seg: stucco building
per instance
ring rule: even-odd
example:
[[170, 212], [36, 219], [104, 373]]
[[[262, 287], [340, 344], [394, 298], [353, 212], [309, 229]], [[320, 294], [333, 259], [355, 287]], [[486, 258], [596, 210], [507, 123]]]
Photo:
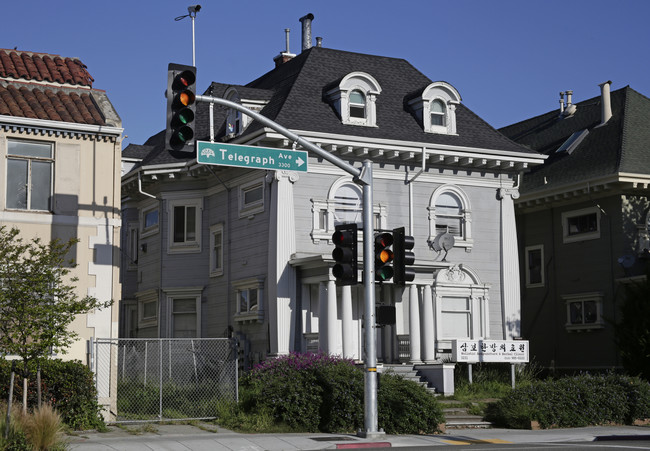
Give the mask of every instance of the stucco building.
[[81, 240], [74, 248], [72, 256], [78, 265], [70, 274], [78, 278], [78, 296], [92, 295], [102, 301], [115, 300], [113, 307], [78, 316], [71, 326], [80, 336], [63, 358], [87, 361], [87, 341], [92, 337], [110, 338], [117, 336], [118, 306], [121, 289], [119, 278], [120, 196], [120, 158], [122, 127], [120, 119], [104, 91], [93, 88], [93, 79], [80, 59], [50, 54], [13, 50], [0, 50], [0, 172], [4, 180], [0, 187], [0, 225], [18, 228], [22, 237], [27, 240], [38, 237], [45, 242], [58, 238], [64, 241], [74, 238]]

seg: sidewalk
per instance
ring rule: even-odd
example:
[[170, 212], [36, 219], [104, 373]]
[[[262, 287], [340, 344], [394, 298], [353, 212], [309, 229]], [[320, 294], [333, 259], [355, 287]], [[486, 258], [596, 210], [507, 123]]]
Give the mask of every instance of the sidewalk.
[[199, 423], [195, 425], [161, 424], [143, 424], [122, 427], [110, 426], [108, 432], [79, 432], [67, 437], [70, 449], [87, 451], [192, 450], [306, 450], [425, 446], [435, 445], [493, 443], [510, 444], [568, 442], [581, 442], [634, 436], [640, 440], [650, 440], [650, 428], [627, 426], [595, 427], [541, 430], [473, 429], [455, 430], [445, 434], [435, 435], [386, 435], [376, 439], [368, 439], [349, 434], [304, 433], [266, 434], [242, 434], [226, 430], [207, 423]]

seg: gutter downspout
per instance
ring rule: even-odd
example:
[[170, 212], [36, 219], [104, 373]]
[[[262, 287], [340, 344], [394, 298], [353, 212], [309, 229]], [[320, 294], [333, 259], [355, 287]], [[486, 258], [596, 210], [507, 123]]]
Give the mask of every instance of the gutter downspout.
[[[422, 147], [422, 166], [420, 170], [410, 179], [405, 182], [409, 188], [409, 194], [408, 192], [409, 200], [409, 235], [413, 236], [414, 230], [414, 212], [413, 189], [412, 182], [416, 180], [426, 169], [427, 153], [426, 147]], [[408, 178], [408, 171], [407, 176]]]

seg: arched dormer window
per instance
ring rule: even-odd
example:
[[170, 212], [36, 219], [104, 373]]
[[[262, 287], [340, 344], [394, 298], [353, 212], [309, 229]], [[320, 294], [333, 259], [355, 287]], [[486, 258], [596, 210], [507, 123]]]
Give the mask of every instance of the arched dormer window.
[[[236, 136], [240, 135], [245, 127], [244, 124], [243, 114], [240, 111], [229, 108], [227, 116], [226, 129], [226, 134], [230, 136]], [[237, 90], [234, 88], [229, 88], [226, 92], [224, 97], [228, 100], [235, 103], [241, 104], [241, 100]]]
[[436, 189], [431, 196], [428, 209], [429, 213], [429, 236], [428, 241], [431, 245], [439, 234], [448, 233], [454, 236], [455, 242], [454, 247], [465, 247], [468, 251], [473, 247], [471, 207], [469, 201], [464, 191], [454, 185], [443, 185]]
[[408, 103], [416, 117], [420, 122], [425, 132], [441, 134], [457, 134], [455, 110], [461, 99], [459, 94], [454, 87], [445, 82], [434, 82], [426, 87], [419, 96], [409, 101]]
[[351, 125], [370, 126], [377, 126], [376, 101], [377, 96], [381, 93], [381, 88], [375, 78], [368, 74], [363, 72], [352, 72], [344, 77], [336, 86], [326, 91], [325, 96], [340, 117], [343, 124]]

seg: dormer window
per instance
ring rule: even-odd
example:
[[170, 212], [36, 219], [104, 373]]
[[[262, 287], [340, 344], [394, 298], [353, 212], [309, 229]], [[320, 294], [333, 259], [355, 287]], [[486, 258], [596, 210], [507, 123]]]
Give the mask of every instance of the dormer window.
[[460, 103], [461, 99], [459, 94], [454, 87], [444, 82], [434, 82], [425, 88], [418, 97], [414, 98], [407, 103], [420, 123], [424, 131], [428, 133], [445, 134], [456, 134], [456, 118], [455, 114], [456, 106]]
[[355, 118], [366, 119], [366, 102], [364, 94], [360, 90], [355, 90], [350, 93], [349, 102], [349, 108], [350, 112], [349, 114], [350, 118]]
[[[232, 137], [240, 135], [245, 127], [242, 113], [238, 110], [232, 109], [228, 110], [226, 125], [226, 132], [228, 136]], [[236, 89], [232, 88], [226, 92], [225, 97], [228, 100], [235, 103], [241, 104], [241, 100], [239, 95]]]
[[431, 125], [436, 126], [445, 126], [446, 110], [444, 103], [440, 99], [436, 99], [431, 102], [430, 108], [431, 120]]
[[381, 88], [376, 80], [371, 75], [361, 72], [353, 72], [345, 76], [344, 78], [333, 87], [325, 92], [325, 96], [341, 119], [343, 124], [376, 127], [376, 98], [381, 92]]

